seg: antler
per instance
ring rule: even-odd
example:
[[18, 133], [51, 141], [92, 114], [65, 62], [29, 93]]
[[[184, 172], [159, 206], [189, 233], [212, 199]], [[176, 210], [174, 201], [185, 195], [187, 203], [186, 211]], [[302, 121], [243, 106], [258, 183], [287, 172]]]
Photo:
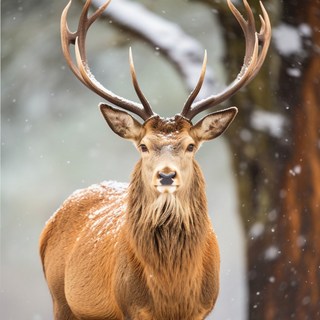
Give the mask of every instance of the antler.
[[[129, 58], [131, 74], [135, 90], [142, 104], [131, 101], [117, 95], [107, 89], [95, 79], [89, 68], [86, 56], [85, 45], [86, 35], [89, 28], [94, 21], [99, 17], [100, 17], [111, 1], [109, 0], [95, 11], [89, 18], [88, 16], [88, 12], [91, 2], [91, 0], [86, 1], [82, 10], [77, 31], [71, 32], [68, 27], [67, 20], [67, 14], [73, 0], [70, 1], [63, 11], [61, 17], [61, 37], [63, 53], [68, 64], [72, 71], [83, 84], [103, 98], [115, 105], [121, 108], [131, 112], [146, 120], [154, 115], [150, 105], [140, 89], [137, 79], [132, 56], [131, 47], [129, 53]], [[76, 65], [73, 61], [70, 52], [70, 46], [72, 43], [75, 47]]]
[[[244, 62], [240, 72], [235, 80], [220, 93], [209, 97], [196, 103], [194, 101], [202, 85], [206, 68], [206, 52], [203, 64], [201, 74], [195, 89], [192, 92], [186, 102], [181, 113], [181, 115], [190, 120], [196, 116], [197, 114], [222, 102], [229, 98], [252, 80], [256, 76], [262, 65], [265, 59], [270, 42], [271, 36], [271, 24], [267, 13], [261, 1], [260, 0], [260, 5], [262, 12], [262, 17], [260, 14], [261, 28], [258, 34], [255, 27], [255, 19], [247, 0], [243, 0], [248, 18], [247, 22], [232, 3], [231, 0], [227, 0], [228, 5], [233, 14], [242, 28], [245, 37], [246, 47]], [[259, 44], [261, 45], [261, 49], [259, 51]]]

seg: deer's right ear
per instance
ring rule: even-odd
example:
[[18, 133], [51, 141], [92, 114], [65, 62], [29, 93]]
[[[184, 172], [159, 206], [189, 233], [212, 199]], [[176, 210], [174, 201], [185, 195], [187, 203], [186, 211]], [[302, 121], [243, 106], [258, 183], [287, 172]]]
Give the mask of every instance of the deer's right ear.
[[140, 136], [142, 128], [142, 125], [130, 115], [126, 112], [119, 110], [105, 104], [100, 103], [99, 107], [105, 119], [112, 130], [118, 135], [123, 138], [131, 140], [138, 140]]

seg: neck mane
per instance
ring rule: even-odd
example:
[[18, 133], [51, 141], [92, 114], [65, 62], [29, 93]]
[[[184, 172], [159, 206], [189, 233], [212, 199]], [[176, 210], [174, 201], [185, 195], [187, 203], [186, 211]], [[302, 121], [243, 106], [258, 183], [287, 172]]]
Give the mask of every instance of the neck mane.
[[190, 184], [187, 189], [179, 191], [174, 194], [167, 193], [161, 194], [154, 191], [147, 190], [142, 181], [141, 168], [141, 160], [135, 168], [129, 190], [127, 218], [129, 235], [138, 259], [142, 261], [154, 269], [163, 270], [163, 268], [176, 268], [197, 258], [201, 251], [200, 249], [204, 246], [204, 241], [209, 231], [209, 219], [207, 211], [207, 203], [204, 188], [205, 190], [204, 180], [200, 169], [196, 162], [194, 162], [194, 173]]

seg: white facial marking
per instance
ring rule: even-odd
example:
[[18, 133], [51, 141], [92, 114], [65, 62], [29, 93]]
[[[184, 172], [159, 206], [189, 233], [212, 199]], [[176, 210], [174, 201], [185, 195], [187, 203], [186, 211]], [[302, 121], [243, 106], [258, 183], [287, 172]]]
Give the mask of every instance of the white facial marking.
[[168, 185], [170, 186], [164, 185], [158, 185], [157, 188], [158, 192], [161, 193], [171, 193], [171, 194], [175, 192], [177, 190], [177, 186], [175, 185]]

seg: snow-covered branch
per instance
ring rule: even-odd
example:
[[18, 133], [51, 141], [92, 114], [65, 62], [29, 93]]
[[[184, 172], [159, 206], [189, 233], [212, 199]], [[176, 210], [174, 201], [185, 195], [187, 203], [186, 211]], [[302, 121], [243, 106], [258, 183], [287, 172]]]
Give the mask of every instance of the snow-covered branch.
[[[193, 90], [198, 80], [202, 64], [204, 49], [200, 43], [192, 37], [188, 35], [176, 24], [163, 18], [148, 10], [142, 5], [136, 2], [125, 0], [113, 0], [103, 15], [112, 18], [113, 22], [132, 31], [140, 37], [146, 40], [151, 45], [165, 54], [168, 60], [176, 66], [178, 71], [181, 75], [189, 91]], [[208, 66], [205, 80], [201, 91], [198, 97], [199, 100], [213, 94], [213, 89], [217, 82], [210, 67]], [[99, 7], [106, 1], [104, 0], [92, 0], [93, 7]]]

